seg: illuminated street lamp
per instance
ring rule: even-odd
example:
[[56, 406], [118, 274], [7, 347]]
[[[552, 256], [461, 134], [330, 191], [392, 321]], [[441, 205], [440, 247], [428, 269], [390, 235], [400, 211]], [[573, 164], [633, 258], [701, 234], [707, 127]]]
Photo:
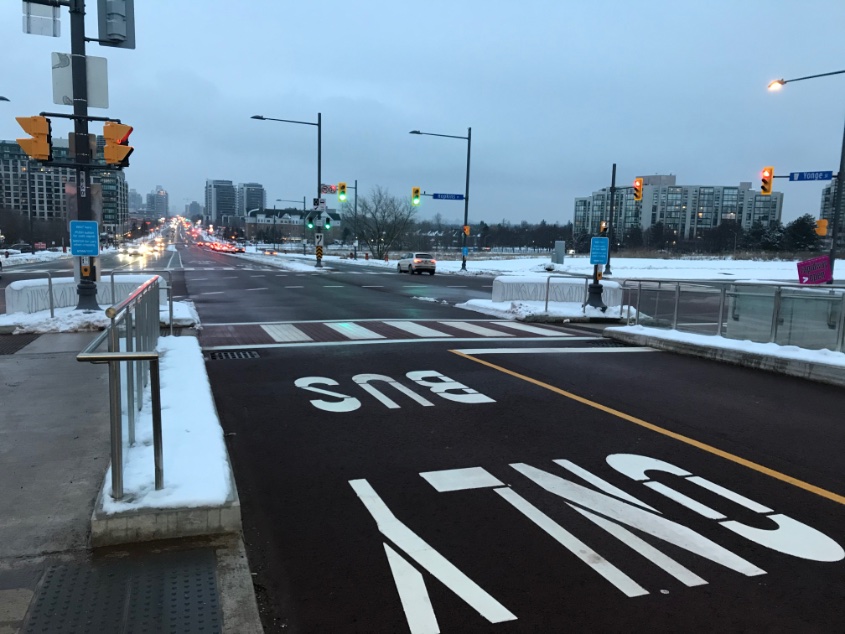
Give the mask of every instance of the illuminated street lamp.
[[[833, 220], [832, 241], [830, 253], [831, 283], [835, 264], [839, 225], [841, 212], [843, 189], [845, 189], [845, 130], [844, 130], [839, 170], [836, 176], [836, 186], [833, 203]], [[841, 74], [845, 73], [845, 70], [831, 72], [796, 78], [788, 80], [782, 79], [774, 80], [768, 84], [769, 91], [779, 91], [785, 84], [815, 78]]]

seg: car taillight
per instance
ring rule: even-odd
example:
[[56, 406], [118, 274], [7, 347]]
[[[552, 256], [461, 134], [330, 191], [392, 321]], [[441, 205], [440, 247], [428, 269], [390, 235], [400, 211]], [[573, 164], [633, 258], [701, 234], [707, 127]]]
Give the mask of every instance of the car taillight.
[[414, 259], [414, 263], [419, 263], [422, 261], [419, 259]]

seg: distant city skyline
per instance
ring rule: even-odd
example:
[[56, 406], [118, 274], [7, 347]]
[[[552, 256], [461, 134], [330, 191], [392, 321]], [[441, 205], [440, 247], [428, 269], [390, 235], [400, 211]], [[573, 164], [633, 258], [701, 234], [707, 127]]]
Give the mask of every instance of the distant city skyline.
[[[355, 12], [336, 0], [294, 4], [255, 0], [231, 14], [228, 1], [206, 0], [199, 12], [195, 2], [176, 0], [166, 3], [135, 3], [136, 50], [119, 50], [88, 43], [87, 54], [108, 58], [109, 108], [90, 113], [115, 117], [133, 126], [131, 166], [125, 172], [128, 184], [141, 193], [164, 183], [175, 209], [204, 198], [204, 182], [211, 177], [264, 185], [267, 201], [317, 196], [317, 138], [316, 127], [250, 119], [255, 114], [310, 123], [322, 116], [322, 175], [324, 183], [359, 181], [362, 196], [378, 184], [395, 196], [407, 196], [414, 185], [438, 193], [463, 193], [466, 174], [466, 141], [407, 134], [412, 130], [459, 136], [472, 127], [469, 222], [572, 221], [575, 198], [610, 185], [611, 164], [618, 164], [617, 183], [628, 187], [636, 176], [673, 173], [688, 184], [755, 182], [763, 166], [774, 165], [777, 176], [794, 171], [837, 170], [841, 146], [845, 75], [788, 84], [777, 94], [766, 91], [769, 81], [839, 70], [845, 57], [845, 2], [806, 0], [799, 8], [786, 0], [696, 3], [650, 0], [631, 10], [627, 4], [531, 3], [485, 5], [432, 0], [421, 7], [371, 0], [366, 11]], [[18, 61], [5, 63], [0, 106], [0, 139], [14, 139], [21, 134], [14, 117], [67, 108], [52, 105], [50, 53], [69, 49], [67, 11], [62, 7], [62, 36], [58, 39], [22, 34], [17, 4], [0, 11], [0, 36]], [[793, 183], [777, 178], [774, 189], [784, 193], [783, 223], [806, 213], [818, 215], [824, 182]], [[419, 217], [462, 218], [461, 202], [424, 200]], [[89, 0], [88, 31], [96, 34], [96, 3]], [[56, 119], [53, 133], [66, 136], [70, 122]]]

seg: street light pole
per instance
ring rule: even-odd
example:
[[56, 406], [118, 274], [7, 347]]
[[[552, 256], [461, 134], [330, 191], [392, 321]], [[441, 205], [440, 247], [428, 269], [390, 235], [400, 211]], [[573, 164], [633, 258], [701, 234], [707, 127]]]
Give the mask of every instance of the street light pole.
[[[449, 138], [463, 139], [467, 141], [467, 157], [466, 180], [465, 194], [464, 199], [465, 203], [464, 208], [464, 227], [468, 226], [468, 209], [469, 195], [470, 173], [471, 147], [471, 127], [468, 127], [468, 132], [467, 136], [448, 135], [422, 132], [418, 130], [410, 131], [410, 134], [434, 136]], [[465, 230], [462, 230], [462, 263], [461, 270], [466, 272], [467, 236]]]
[[[843, 189], [845, 189], [845, 130], [843, 130], [843, 140], [840, 158], [840, 163], [839, 170], [836, 176], [836, 186], [834, 194], [833, 207], [833, 228], [831, 237], [832, 241], [829, 258], [830, 259], [831, 279], [828, 283], [832, 284], [835, 264], [843, 195]], [[771, 91], [776, 91], [781, 89], [785, 84], [798, 81], [841, 74], [845, 73], [845, 70], [831, 72], [813, 75], [787, 80], [783, 79], [775, 80], [769, 83], [768, 88]]]
[[[318, 153], [317, 158], [317, 199], [319, 202], [321, 195], [321, 134], [322, 130], [321, 121], [321, 113], [318, 113], [316, 123], [303, 121], [279, 119], [279, 118], [266, 117], [261, 115], [254, 115], [250, 117], [253, 119], [291, 123], [305, 125], [317, 126]], [[322, 268], [321, 258], [317, 258], [316, 267]], [[305, 199], [303, 199], [303, 206], [305, 210]]]

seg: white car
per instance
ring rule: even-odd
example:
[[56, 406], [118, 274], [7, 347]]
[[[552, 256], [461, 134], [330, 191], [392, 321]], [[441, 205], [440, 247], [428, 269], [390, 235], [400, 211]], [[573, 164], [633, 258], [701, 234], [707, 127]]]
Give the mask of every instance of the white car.
[[431, 253], [423, 252], [407, 253], [401, 256], [397, 263], [397, 270], [400, 274], [404, 272], [421, 274], [423, 272], [428, 272], [430, 276], [435, 274], [436, 266], [436, 261]]

